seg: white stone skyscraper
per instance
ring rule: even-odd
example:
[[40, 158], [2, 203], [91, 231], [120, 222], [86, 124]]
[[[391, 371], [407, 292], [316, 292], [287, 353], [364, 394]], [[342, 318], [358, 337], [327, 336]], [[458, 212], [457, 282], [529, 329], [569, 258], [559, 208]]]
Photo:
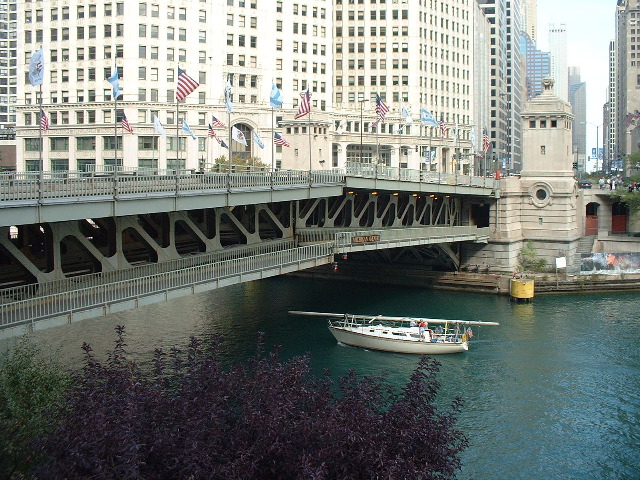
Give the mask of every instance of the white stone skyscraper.
[[[229, 157], [229, 150], [210, 136], [208, 126], [232, 149], [233, 159], [254, 160], [270, 166], [300, 169], [342, 168], [351, 161], [464, 173], [471, 168], [471, 132], [474, 124], [476, 137], [482, 136], [475, 110], [478, 97], [488, 110], [489, 82], [476, 83], [475, 67], [489, 71], [489, 63], [476, 64], [474, 52], [482, 48], [483, 62], [490, 51], [489, 38], [478, 36], [478, 24], [486, 28], [487, 22], [475, 1], [454, 1], [240, 0], [118, 0], [93, 3], [80, 0], [18, 1], [18, 16], [17, 137], [18, 170], [37, 170], [41, 147], [45, 171], [90, 170], [118, 166], [156, 170], [194, 169]], [[39, 91], [25, 79], [31, 54], [42, 46], [45, 58], [42, 103], [51, 127], [40, 138]], [[182, 101], [176, 102], [178, 67], [200, 85]], [[419, 123], [420, 107], [427, 107], [448, 129], [425, 127]], [[295, 119], [302, 93], [309, 89], [311, 115]], [[268, 97], [273, 83], [282, 91], [283, 107], [271, 111]], [[116, 105], [108, 79], [116, 65], [121, 92]], [[377, 94], [390, 110], [375, 130]], [[233, 125], [243, 133], [248, 145], [229, 140], [228, 126]], [[234, 113], [226, 114], [223, 91], [229, 79]], [[508, 115], [503, 111], [499, 114], [502, 145], [507, 141]], [[273, 132], [282, 134], [292, 147], [277, 146], [272, 156]], [[414, 124], [407, 124], [402, 117], [402, 103], [410, 110]], [[508, 69], [506, 60], [492, 78], [506, 78]], [[167, 133], [161, 136], [153, 125], [157, 117]], [[120, 128], [125, 114], [133, 134]], [[181, 131], [185, 120], [197, 139]], [[265, 148], [252, 139], [259, 133]], [[213, 115], [227, 127], [212, 122]], [[502, 34], [506, 34], [506, 22], [501, 22]]]
[[548, 35], [549, 51], [551, 58], [551, 72], [555, 82], [555, 92], [556, 96], [568, 102], [568, 75], [567, 52], [567, 34], [565, 24], [555, 25], [550, 23]]
[[523, 29], [528, 35], [531, 40], [535, 45], [537, 42], [537, 37], [538, 33], [537, 26], [537, 0], [524, 0], [523, 7], [523, 16], [524, 22]]

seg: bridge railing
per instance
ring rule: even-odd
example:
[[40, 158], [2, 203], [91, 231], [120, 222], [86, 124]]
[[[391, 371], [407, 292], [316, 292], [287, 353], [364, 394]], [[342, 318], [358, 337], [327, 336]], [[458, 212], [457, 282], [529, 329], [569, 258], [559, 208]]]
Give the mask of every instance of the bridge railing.
[[182, 288], [220, 281], [249, 274], [259, 274], [310, 261], [319, 261], [329, 263], [333, 258], [333, 246], [330, 242], [312, 245], [211, 263], [208, 262], [172, 271], [164, 271], [156, 273], [98, 285], [84, 286], [71, 290], [48, 294], [0, 304], [0, 328], [55, 317], [69, 313], [99, 307]]
[[74, 172], [48, 172], [42, 176], [32, 172], [16, 173], [0, 175], [0, 201], [19, 201], [51, 199], [97, 197], [104, 196], [116, 198], [120, 195], [156, 194], [173, 195], [186, 195], [207, 191], [230, 191], [236, 188], [289, 188], [321, 184], [341, 185], [345, 183], [345, 173], [338, 170], [316, 171], [299, 171], [293, 170], [269, 172], [216, 173], [210, 172], [200, 173], [196, 172], [171, 174], [142, 171], [117, 172], [118, 174], [100, 174], [79, 176]]
[[495, 180], [492, 178], [470, 176], [456, 173], [444, 173], [404, 168], [390, 167], [383, 165], [373, 165], [369, 163], [351, 162], [347, 162], [346, 167], [346, 171], [347, 175], [356, 177], [406, 181], [434, 184], [459, 185], [488, 188], [495, 188]]
[[140, 277], [156, 275], [162, 273], [190, 268], [200, 265], [228, 261], [258, 255], [277, 252], [291, 249], [295, 247], [295, 241], [291, 239], [264, 242], [259, 244], [234, 247], [219, 251], [195, 254], [178, 259], [163, 262], [146, 264], [110, 271], [96, 273], [39, 283], [7, 288], [0, 290], [0, 303], [30, 298], [40, 297], [56, 293], [130, 280]]
[[340, 252], [340, 248], [367, 243], [390, 243], [403, 241], [424, 240], [428, 243], [438, 243], [458, 241], [462, 237], [475, 238], [479, 239], [488, 238], [488, 228], [480, 228], [473, 226], [426, 226], [422, 227], [373, 229], [357, 229], [349, 230], [342, 228], [306, 228], [297, 231], [298, 243], [307, 244], [330, 241], [335, 242], [336, 252]]

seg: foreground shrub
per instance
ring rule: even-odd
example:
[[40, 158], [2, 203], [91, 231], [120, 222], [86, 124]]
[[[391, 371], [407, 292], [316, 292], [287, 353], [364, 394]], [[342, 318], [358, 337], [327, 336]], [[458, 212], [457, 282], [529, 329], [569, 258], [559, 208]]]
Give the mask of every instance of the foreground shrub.
[[185, 352], [174, 350], [167, 354], [158, 349], [150, 372], [143, 371], [126, 356], [123, 327], [118, 327], [117, 341], [105, 364], [98, 362], [89, 346], [85, 344], [85, 365], [76, 376], [73, 389], [68, 397], [68, 414], [60, 418], [59, 428], [41, 443], [42, 452], [50, 459], [39, 470], [41, 478], [89, 479], [139, 478], [156, 479], [353, 479], [372, 478], [405, 479], [453, 478], [460, 465], [460, 454], [467, 444], [466, 437], [454, 427], [461, 404], [457, 399], [440, 414], [434, 404], [439, 386], [436, 376], [440, 364], [424, 356], [402, 392], [395, 392], [382, 377], [360, 377], [353, 371], [334, 384], [327, 374], [322, 378], [311, 375], [308, 357], [298, 357], [286, 362], [280, 361], [277, 353], [266, 354], [259, 343], [257, 354], [246, 362], [224, 369], [217, 357], [217, 340], [204, 342], [193, 338]]
[[68, 385], [68, 374], [55, 359], [43, 355], [39, 348], [30, 341], [28, 337], [23, 337], [13, 349], [0, 357], [0, 479], [19, 478], [28, 478], [32, 465], [38, 462], [39, 457], [32, 447], [32, 440], [45, 435], [54, 428], [52, 413], [61, 409], [63, 394]]

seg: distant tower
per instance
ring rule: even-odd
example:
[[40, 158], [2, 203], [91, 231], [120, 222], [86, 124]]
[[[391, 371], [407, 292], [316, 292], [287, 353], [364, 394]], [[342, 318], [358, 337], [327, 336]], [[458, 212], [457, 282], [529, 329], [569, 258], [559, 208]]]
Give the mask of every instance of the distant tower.
[[555, 81], [555, 89], [556, 95], [564, 101], [568, 101], [568, 81], [567, 58], [567, 36], [565, 24], [561, 24], [557, 27], [552, 24], [549, 27], [549, 49], [551, 56], [551, 74]]
[[569, 67], [569, 103], [571, 104], [573, 113], [575, 117], [573, 124], [573, 147], [574, 151], [577, 155], [577, 161], [580, 167], [584, 170], [586, 155], [586, 132], [587, 128], [586, 119], [586, 83], [581, 81], [580, 72], [580, 67]]
[[525, 84], [526, 90], [526, 99], [530, 100], [535, 97], [542, 94], [543, 90], [542, 81], [543, 79], [551, 76], [551, 58], [549, 52], [545, 52], [537, 49], [535, 44], [531, 39], [528, 34], [521, 32], [521, 50], [523, 54], [525, 64], [526, 76]]
[[523, 8], [524, 10], [523, 18], [524, 18], [523, 32], [527, 34], [534, 44], [538, 43], [537, 42], [537, 0], [524, 0]]

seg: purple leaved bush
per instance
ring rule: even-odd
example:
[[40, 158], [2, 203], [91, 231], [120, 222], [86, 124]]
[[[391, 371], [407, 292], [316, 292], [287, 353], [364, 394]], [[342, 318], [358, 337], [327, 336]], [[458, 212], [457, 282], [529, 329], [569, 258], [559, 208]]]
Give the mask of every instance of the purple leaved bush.
[[47, 461], [38, 470], [38, 478], [93, 479], [192, 479], [446, 479], [454, 478], [460, 467], [460, 455], [467, 445], [467, 438], [454, 426], [462, 404], [458, 398], [440, 413], [435, 404], [439, 384], [436, 378], [440, 364], [431, 358], [423, 357], [405, 388], [398, 393], [381, 377], [361, 377], [352, 371], [335, 383], [327, 372], [322, 378], [312, 374], [307, 355], [282, 362], [278, 351], [267, 353], [259, 339], [256, 354], [246, 361], [226, 368], [217, 357], [219, 339], [203, 341], [193, 337], [185, 350], [156, 351], [152, 367], [143, 369], [127, 358], [124, 328], [118, 326], [115, 347], [104, 364], [97, 361], [90, 347], [84, 344], [85, 358], [84, 368], [77, 372], [67, 405], [55, 431], [38, 444]]

